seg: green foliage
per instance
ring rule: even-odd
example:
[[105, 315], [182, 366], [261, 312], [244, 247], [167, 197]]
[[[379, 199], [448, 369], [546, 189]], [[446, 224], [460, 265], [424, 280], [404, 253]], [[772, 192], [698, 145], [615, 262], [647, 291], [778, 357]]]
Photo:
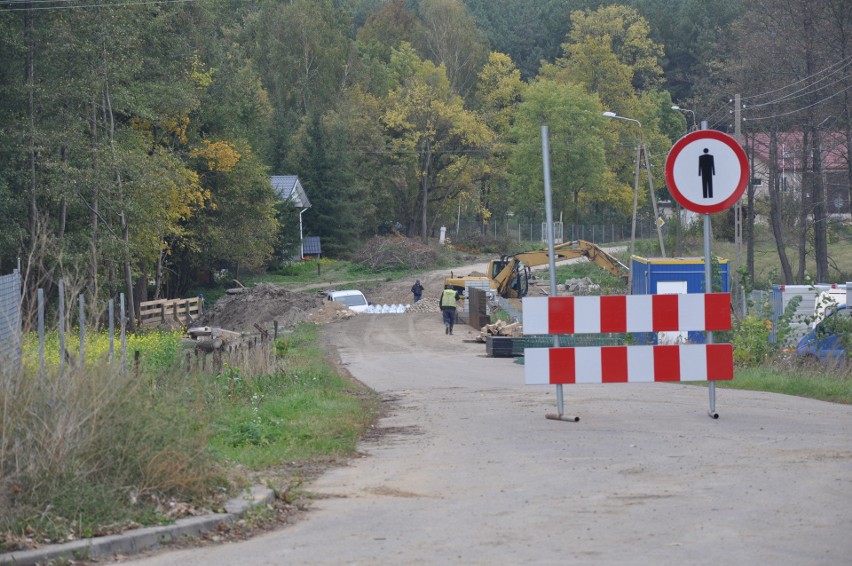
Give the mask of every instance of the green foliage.
[[442, 205], [461, 194], [474, 190], [476, 178], [481, 168], [481, 161], [477, 158], [494, 139], [494, 133], [475, 114], [465, 109], [462, 98], [453, 91], [444, 67], [420, 59], [409, 45], [404, 44], [392, 54], [391, 65], [399, 83], [382, 102], [381, 120], [385, 147], [389, 151], [381, 161], [386, 173], [395, 179], [389, 196], [393, 201], [409, 236], [418, 233], [425, 239]]
[[331, 107], [342, 84], [351, 45], [349, 39], [351, 20], [346, 12], [336, 9], [332, 0], [295, 0], [291, 2], [264, 2], [246, 21], [244, 38], [250, 60], [255, 62], [266, 86], [274, 112], [273, 131], [276, 152], [270, 165], [277, 174], [284, 174], [291, 165], [287, 152], [291, 142], [290, 138], [299, 127], [303, 117], [313, 114], [321, 115]]
[[[764, 363], [771, 353], [775, 351], [774, 347], [768, 343], [769, 332], [771, 323], [759, 317], [748, 315], [735, 322], [732, 334], [733, 355], [735, 364], [742, 367], [756, 367]], [[725, 340], [721, 334], [718, 339]]]
[[325, 359], [325, 354], [316, 344], [318, 332], [314, 325], [300, 325], [295, 332], [275, 346], [287, 372], [258, 379], [245, 379], [243, 384], [235, 386], [226, 382], [242, 378], [233, 372], [217, 386], [220, 396], [228, 392], [230, 402], [218, 413], [212, 445], [218, 455], [256, 470], [288, 462], [339, 455], [354, 450], [357, 437], [373, 414], [371, 406], [363, 403], [352, 391], [356, 386], [338, 375]]
[[321, 116], [314, 114], [307, 118], [306, 124], [299, 133], [295, 154], [301, 183], [310, 196], [311, 206], [304, 219], [306, 233], [321, 237], [324, 255], [337, 258], [348, 258], [353, 252], [351, 242], [367, 231], [368, 227], [374, 225], [374, 213], [366, 194], [360, 187], [351, 163], [352, 153], [348, 151], [348, 133], [340, 127], [340, 123], [330, 120], [328, 124], [324, 123]]
[[536, 76], [542, 62], [555, 60], [560, 51], [560, 47], [570, 26], [569, 17], [572, 10], [585, 6], [587, 2], [572, 0], [539, 0], [535, 2], [519, 2], [515, 0], [465, 0], [466, 5], [487, 37], [493, 50], [507, 54], [515, 61], [524, 79], [529, 80]]
[[190, 226], [193, 234], [193, 247], [202, 250], [198, 258], [184, 256], [187, 262], [201, 261], [200, 267], [227, 265], [238, 275], [240, 269], [257, 270], [272, 256], [273, 244], [277, 239], [278, 229], [275, 206], [277, 198], [269, 181], [267, 169], [258, 160], [248, 145], [241, 143], [230, 146], [236, 153], [234, 166], [227, 168], [217, 165], [199, 164], [204, 173], [202, 183], [210, 190], [212, 203]]
[[[715, 333], [719, 341], [730, 341], [733, 346], [734, 361], [740, 367], [758, 367], [779, 354], [789, 335], [792, 330], [790, 325], [801, 297], [795, 296], [788, 304], [784, 312], [779, 318], [775, 333], [776, 341], [770, 344], [768, 340], [773, 322], [757, 314], [749, 314], [741, 318], [734, 318], [731, 331]], [[772, 308], [768, 305], [751, 305], [749, 311], [757, 313], [770, 313]]]
[[[218, 376], [162, 369], [174, 364], [152, 363], [139, 380], [133, 372], [115, 371], [103, 362], [81, 371], [68, 371], [60, 378], [51, 368], [42, 379], [28, 369], [22, 379], [1, 383], [0, 399], [0, 551], [12, 550], [23, 536], [41, 542], [57, 542], [116, 531], [139, 524], [150, 525], [168, 521], [161, 503], [165, 499], [208, 506], [229, 491], [231, 479], [239, 480], [239, 468], [276, 470], [285, 463], [340, 456], [354, 450], [356, 439], [375, 414], [375, 406], [358, 384], [339, 377], [319, 346], [317, 326], [303, 324], [294, 333], [279, 341], [274, 348], [282, 371], [258, 375], [242, 367], [226, 365]], [[163, 344], [162, 359], [171, 348], [172, 337], [154, 334], [147, 340]]]
[[[663, 74], [658, 62], [663, 57], [663, 47], [651, 40], [649, 24], [636, 9], [625, 6], [614, 5], [601, 7], [596, 10], [577, 11], [571, 14], [572, 27], [568, 35], [569, 42], [563, 45], [566, 58], [565, 66], [575, 77], [581, 72], [588, 72], [590, 80], [583, 81], [594, 91], [605, 92], [609, 89], [596, 79], [612, 69], [623, 68], [632, 90], [642, 91], [651, 90], [660, 85]], [[619, 102], [603, 94], [602, 99], [607, 103]], [[610, 55], [614, 56], [614, 61], [609, 59]]]
[[[140, 352], [140, 365], [153, 375], [171, 370], [177, 355], [181, 350], [182, 332], [150, 331], [138, 334], [127, 333], [126, 338], [129, 368], [134, 362], [134, 352]], [[108, 332], [95, 332], [87, 331], [85, 335], [84, 349], [86, 368], [100, 368], [108, 360], [110, 348], [110, 338]], [[39, 366], [39, 341], [37, 333], [33, 332], [24, 335], [23, 344], [23, 363], [27, 371], [36, 372]], [[45, 365], [48, 369], [60, 367], [59, 332], [55, 330], [45, 333]], [[74, 328], [67, 331], [65, 337], [65, 348], [72, 361], [66, 364], [66, 368], [70, 368], [79, 361], [80, 342], [78, 329]], [[117, 332], [113, 338], [113, 355], [116, 363], [121, 359], [120, 346], [120, 337]]]
[[490, 317], [490, 321], [492, 324], [497, 322], [502, 321], [510, 323], [514, 322], [513, 316], [512, 318], [506, 310], [499, 309], [491, 313]]
[[[604, 149], [603, 119], [597, 98], [574, 85], [565, 85], [549, 80], [539, 80], [526, 89], [525, 100], [519, 105], [512, 132], [513, 145], [510, 168], [515, 200], [521, 212], [536, 213], [542, 204], [543, 170], [541, 165], [542, 125], [548, 126], [551, 155], [559, 157], [551, 160], [551, 182], [553, 209], [568, 211], [572, 222], [578, 223], [580, 216], [588, 211], [593, 202], [606, 200], [613, 196], [608, 190], [612, 186], [606, 182], [606, 163]], [[622, 203], [627, 206], [629, 198]]]
[[416, 42], [423, 57], [444, 68], [453, 91], [465, 98], [469, 97], [475, 85], [479, 71], [485, 63], [488, 56], [488, 42], [461, 0], [419, 0], [418, 13], [422, 22], [422, 30]]
[[[4, 502], [0, 512], [0, 532], [24, 533], [46, 543], [90, 536], [108, 529], [121, 529], [136, 521], [151, 525], [166, 519], [158, 502], [167, 497], [201, 504], [227, 485], [207, 448], [207, 413], [196, 403], [186, 402], [186, 374], [155, 373], [159, 380], [138, 379], [134, 372], [116, 371], [103, 361], [82, 371], [68, 370], [61, 376], [51, 367], [41, 376], [26, 369], [20, 379], [8, 379], [0, 389], [0, 439], [0, 495]], [[0, 544], [5, 544], [6, 535], [0, 535]]]
[[695, 79], [696, 69], [709, 68], [714, 55], [727, 39], [726, 32], [744, 9], [744, 4], [737, 0], [720, 0], [710, 3], [700, 0], [681, 0], [674, 3], [667, 0], [634, 0], [633, 4], [650, 23], [650, 36], [657, 42], [665, 46], [666, 56], [662, 63], [668, 85], [675, 100], [685, 101], [693, 98], [697, 85]]
[[803, 397], [837, 403], [852, 404], [852, 381], [848, 370], [829, 372], [822, 365], [802, 366], [794, 363], [785, 355], [771, 356], [764, 364], [751, 367], [737, 368], [733, 380], [716, 382], [716, 387], [770, 392]]
[[336, 261], [326, 258], [321, 258], [302, 261], [291, 261], [283, 263], [271, 272], [277, 275], [289, 277], [297, 277], [314, 275], [328, 269]]

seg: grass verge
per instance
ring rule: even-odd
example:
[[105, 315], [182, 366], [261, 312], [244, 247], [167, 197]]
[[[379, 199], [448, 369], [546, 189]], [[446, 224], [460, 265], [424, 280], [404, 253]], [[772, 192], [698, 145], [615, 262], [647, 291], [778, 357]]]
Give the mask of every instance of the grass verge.
[[328, 359], [327, 353], [318, 344], [318, 326], [305, 324], [298, 327], [296, 332], [277, 343], [278, 356], [284, 363], [284, 372], [275, 376], [243, 379], [237, 371], [225, 372], [215, 384], [223, 391], [213, 424], [214, 434], [211, 445], [218, 458], [254, 470], [262, 470], [288, 462], [302, 462], [317, 458], [332, 458], [352, 454], [359, 436], [377, 412], [376, 400], [362, 385], [339, 375]]
[[836, 368], [830, 369], [823, 366], [804, 364], [798, 364], [794, 361], [776, 360], [758, 367], [736, 368], [734, 380], [717, 382], [717, 387], [770, 392], [796, 396], [844, 404], [852, 404], [852, 368]]
[[[226, 365], [220, 374], [197, 373], [176, 365], [166, 368], [162, 352], [174, 349], [173, 335], [151, 335], [138, 371], [117, 371], [107, 363], [87, 363], [85, 369], [67, 368], [61, 377], [57, 370], [58, 356], [50, 356], [43, 377], [35, 367], [0, 382], [0, 553], [107, 534], [140, 526], [168, 523], [188, 512], [220, 508], [222, 501], [261, 475], [282, 492], [294, 481], [292, 469], [313, 469], [352, 454], [358, 437], [377, 415], [378, 403], [374, 395], [360, 384], [342, 377], [319, 345], [317, 327], [305, 324], [276, 344], [272, 370], [261, 374]], [[96, 346], [87, 347], [94, 361]]]

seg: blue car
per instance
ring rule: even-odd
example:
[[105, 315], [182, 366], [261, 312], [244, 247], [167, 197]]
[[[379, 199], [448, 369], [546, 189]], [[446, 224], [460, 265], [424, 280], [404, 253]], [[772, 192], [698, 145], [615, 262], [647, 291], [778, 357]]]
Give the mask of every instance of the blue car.
[[804, 358], [814, 358], [831, 365], [842, 366], [846, 360], [846, 353], [843, 341], [844, 335], [844, 328], [848, 329], [849, 325], [839, 325], [840, 317], [849, 318], [852, 314], [845, 304], [836, 309], [800, 340], [796, 348], [797, 355]]

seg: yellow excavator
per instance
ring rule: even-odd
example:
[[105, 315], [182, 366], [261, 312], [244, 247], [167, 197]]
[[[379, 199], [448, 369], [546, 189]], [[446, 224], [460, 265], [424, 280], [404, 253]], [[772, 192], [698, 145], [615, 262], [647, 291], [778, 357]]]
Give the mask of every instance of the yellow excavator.
[[[479, 283], [483, 287], [485, 282], [503, 298], [521, 298], [527, 295], [532, 268], [549, 263], [550, 254], [548, 249], [523, 252], [489, 261], [487, 276], [470, 276], [456, 277], [452, 275], [445, 279], [445, 284], [463, 292], [470, 283]], [[581, 257], [585, 257], [613, 275], [627, 281], [629, 269], [616, 258], [593, 243], [582, 240], [578, 240], [554, 246], [554, 262]]]

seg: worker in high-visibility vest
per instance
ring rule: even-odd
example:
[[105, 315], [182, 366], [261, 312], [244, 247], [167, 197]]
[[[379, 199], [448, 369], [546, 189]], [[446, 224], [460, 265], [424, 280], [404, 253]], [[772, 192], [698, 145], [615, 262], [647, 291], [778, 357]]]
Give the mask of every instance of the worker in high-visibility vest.
[[460, 292], [456, 290], [450, 285], [446, 285], [439, 302], [445, 327], [445, 334], [452, 335], [456, 316], [456, 307], [457, 301], [463, 296]]

